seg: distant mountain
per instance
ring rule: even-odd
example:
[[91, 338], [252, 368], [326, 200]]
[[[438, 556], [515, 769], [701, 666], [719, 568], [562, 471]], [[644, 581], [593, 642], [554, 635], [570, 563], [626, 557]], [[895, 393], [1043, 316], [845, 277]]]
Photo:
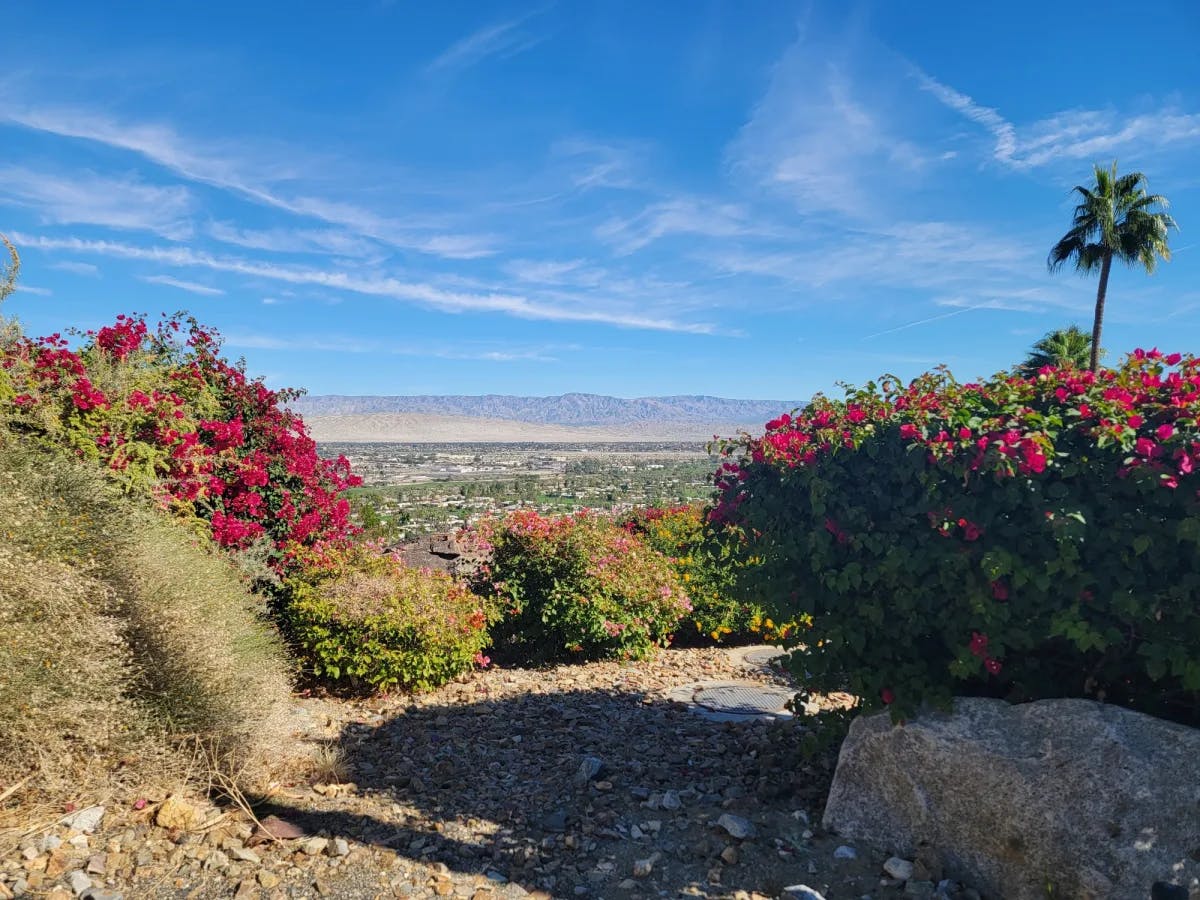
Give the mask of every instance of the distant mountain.
[[654, 423], [731, 423], [756, 428], [781, 413], [804, 405], [803, 401], [730, 399], [698, 395], [663, 396], [628, 399], [593, 394], [569, 393], [550, 397], [527, 397], [503, 395], [460, 396], [357, 396], [325, 395], [305, 396], [291, 403], [292, 408], [305, 417], [320, 417], [408, 413], [515, 421], [545, 425], [615, 427]]

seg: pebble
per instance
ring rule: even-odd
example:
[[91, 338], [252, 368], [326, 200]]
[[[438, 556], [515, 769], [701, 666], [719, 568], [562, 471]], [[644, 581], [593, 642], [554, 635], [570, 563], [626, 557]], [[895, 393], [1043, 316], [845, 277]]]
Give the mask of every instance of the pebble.
[[914, 866], [911, 861], [898, 857], [892, 856], [883, 865], [883, 871], [892, 878], [905, 882], [913, 878], [914, 870]]
[[343, 838], [334, 838], [332, 848], [332, 855], [339, 857], [345, 857], [349, 855], [350, 851], [349, 843]]
[[681, 808], [682, 802], [679, 793], [672, 790], [667, 790], [662, 796], [660, 803], [662, 809], [667, 810], [677, 810]]
[[717, 821], [718, 827], [722, 828], [731, 836], [738, 839], [749, 839], [754, 837], [756, 833], [755, 826], [748, 819], [728, 813], [723, 813]]
[[329, 844], [329, 840], [322, 837], [312, 837], [302, 843], [301, 847], [304, 853], [309, 856], [319, 856], [325, 852]]
[[904, 893], [905, 897], [917, 898], [917, 900], [932, 900], [935, 888], [934, 882], [928, 881], [908, 881], [905, 886]]
[[633, 864], [632, 873], [635, 878], [644, 878], [650, 875], [656, 862], [660, 859], [660, 854], [656, 853], [649, 857], [644, 859], [635, 860]]
[[597, 778], [605, 766], [603, 762], [600, 758], [593, 756], [585, 756], [582, 761], [575, 777], [576, 782], [580, 784], [585, 784]]
[[721, 859], [728, 865], [736, 865], [739, 859], [739, 854], [737, 848], [732, 845], [727, 845], [722, 851], [720, 855]]
[[60, 823], [73, 830], [86, 834], [94, 832], [98, 827], [106, 812], [106, 807], [98, 805], [86, 808], [72, 813], [60, 819]]
[[70, 873], [67, 878], [67, 882], [72, 891], [77, 895], [81, 895], [86, 891], [92, 888], [92, 881], [90, 877], [81, 870], [75, 870]]
[[784, 888], [781, 895], [781, 900], [825, 900], [824, 896], [819, 892], [809, 886], [802, 884], [788, 886]]
[[852, 847], [845, 845], [840, 845], [835, 850], [833, 855], [834, 859], [845, 860], [851, 860], [856, 859], [858, 855], [856, 850]]
[[269, 890], [277, 886], [280, 882], [280, 877], [269, 871], [264, 869], [258, 871], [256, 877], [259, 884], [265, 889]]

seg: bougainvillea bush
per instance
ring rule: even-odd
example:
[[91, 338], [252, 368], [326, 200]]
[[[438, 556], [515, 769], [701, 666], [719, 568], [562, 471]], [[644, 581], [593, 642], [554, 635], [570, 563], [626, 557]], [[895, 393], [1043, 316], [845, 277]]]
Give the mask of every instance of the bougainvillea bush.
[[713, 518], [740, 532], [745, 567], [741, 589], [768, 600], [779, 616], [811, 614], [811, 626], [794, 638], [805, 648], [793, 658], [811, 691], [850, 688], [869, 708], [889, 704], [896, 719], [913, 715], [924, 704], [945, 705], [954, 694], [984, 694], [1019, 700], [1063, 695], [1102, 699], [1183, 721], [1200, 722], [1200, 365], [1194, 357], [1137, 351], [1118, 367], [1096, 373], [1046, 368], [1029, 377], [1001, 375], [976, 384], [959, 384], [943, 371], [904, 385], [891, 378], [849, 391], [842, 402], [819, 397], [801, 413], [768, 423], [766, 434], [725, 443]]
[[438, 686], [476, 666], [490, 662], [482, 653], [490, 641], [487, 630], [490, 616], [483, 599], [445, 573], [407, 567], [395, 556], [370, 545], [360, 544], [305, 550], [296, 558], [300, 568], [284, 583], [290, 599], [284, 613], [290, 638], [310, 663], [313, 675], [358, 689], [428, 689]]
[[645, 657], [657, 646], [665, 646], [691, 606], [685, 586], [668, 560], [608, 517], [588, 512], [554, 519], [525, 509], [498, 520], [486, 520], [477, 527], [476, 539], [491, 550], [491, 558], [475, 578], [475, 589], [498, 606], [502, 618], [492, 630], [496, 652], [522, 661], [541, 662], [554, 660], [629, 659]]
[[151, 330], [144, 318], [119, 316], [114, 324], [87, 334], [78, 350], [57, 334], [36, 341], [19, 335], [0, 348], [0, 421], [22, 436], [97, 462], [129, 492], [149, 494], [177, 513], [202, 521], [217, 544], [230, 550], [259, 550], [277, 571], [285, 568], [290, 548], [345, 538], [351, 530], [344, 488], [357, 483], [345, 460], [328, 461], [320, 458], [300, 419], [284, 407], [294, 393], [273, 391], [221, 356], [219, 336], [190, 320], [172, 316]]
[[639, 537], [652, 548], [667, 558], [676, 570], [688, 594], [692, 607], [680, 627], [678, 640], [724, 641], [749, 639], [775, 641], [785, 636], [789, 629], [776, 623], [760, 603], [744, 600], [736, 593], [733, 567], [737, 563], [725, 555], [726, 536], [723, 528], [706, 523], [707, 509], [698, 503], [672, 507], [645, 507], [634, 510], [620, 520], [623, 528]]

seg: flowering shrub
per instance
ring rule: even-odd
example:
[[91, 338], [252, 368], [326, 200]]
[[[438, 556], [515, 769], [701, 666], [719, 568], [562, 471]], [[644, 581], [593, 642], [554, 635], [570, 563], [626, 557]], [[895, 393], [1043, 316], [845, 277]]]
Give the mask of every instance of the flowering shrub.
[[290, 637], [317, 676], [356, 687], [420, 689], [434, 688], [473, 668], [490, 662], [482, 653], [489, 643], [487, 627], [490, 618], [482, 599], [444, 573], [406, 567], [398, 558], [363, 544], [305, 551], [297, 558], [298, 571], [284, 583], [290, 599], [284, 612]]
[[786, 633], [785, 628], [778, 627], [760, 604], [739, 599], [735, 590], [734, 562], [723, 554], [723, 528], [713, 528], [706, 523], [706, 510], [697, 504], [666, 508], [650, 507], [634, 510], [621, 520], [622, 527], [641, 538], [653, 549], [665, 556], [674, 567], [684, 585], [693, 607], [680, 629], [680, 637], [686, 640], [689, 633], [708, 640], [744, 639], [756, 635], [767, 641], [780, 640]]
[[216, 543], [238, 551], [259, 543], [268, 545], [276, 568], [285, 566], [288, 547], [341, 539], [350, 534], [349, 507], [341, 493], [358, 482], [343, 459], [331, 462], [320, 458], [300, 419], [281, 406], [295, 395], [271, 390], [220, 355], [219, 337], [192, 321], [170, 317], [151, 332], [143, 318], [119, 316], [114, 324], [89, 333], [82, 348], [74, 351], [58, 333], [35, 341], [21, 336], [0, 347], [0, 419], [14, 430], [97, 462], [128, 491], [151, 494], [176, 512], [204, 520]]
[[1046, 368], [1029, 377], [1001, 375], [980, 384], [957, 384], [946, 372], [925, 375], [906, 386], [890, 378], [848, 392], [844, 402], [818, 397], [804, 412], [768, 423], [765, 435], [724, 443], [714, 518], [739, 532], [746, 567], [740, 588], [764, 598], [779, 616], [812, 615], [796, 660], [813, 692], [849, 688], [869, 707], [888, 705], [899, 720], [926, 703], [945, 704], [956, 693], [986, 694], [1017, 700], [1066, 695], [1107, 700], [1183, 721], [1200, 722], [1200, 578], [1195, 565], [1200, 537], [1200, 360], [1139, 350], [1115, 369], [1092, 372]]
[[492, 559], [476, 576], [475, 589], [502, 607], [502, 619], [492, 632], [497, 650], [527, 661], [641, 658], [658, 645], [666, 645], [681, 618], [692, 609], [687, 593], [668, 560], [608, 518], [588, 513], [553, 519], [523, 509], [501, 520], [484, 521], [478, 528], [478, 539], [492, 549]]

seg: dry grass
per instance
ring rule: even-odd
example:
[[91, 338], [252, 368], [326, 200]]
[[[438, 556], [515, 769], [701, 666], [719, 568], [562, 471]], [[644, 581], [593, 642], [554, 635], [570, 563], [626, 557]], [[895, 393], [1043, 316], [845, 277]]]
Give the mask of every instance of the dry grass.
[[223, 788], [259, 780], [265, 748], [276, 739], [290, 687], [282, 647], [232, 566], [162, 514], [113, 495], [96, 473], [49, 452], [24, 447], [0, 429], [0, 686], [0, 794], [18, 785], [0, 804], [0, 828], [16, 819], [28, 820], [36, 809], [136, 785], [190, 782], [202, 788], [218, 777]]

